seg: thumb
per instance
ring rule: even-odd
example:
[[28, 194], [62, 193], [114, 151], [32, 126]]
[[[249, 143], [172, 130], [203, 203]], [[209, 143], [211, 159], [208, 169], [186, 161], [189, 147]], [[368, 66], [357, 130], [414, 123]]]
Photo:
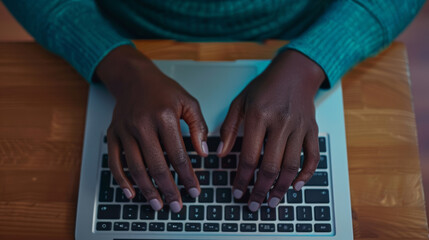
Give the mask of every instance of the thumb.
[[191, 137], [192, 145], [193, 143], [194, 148], [199, 155], [204, 157], [208, 155], [208, 149], [207, 140], [208, 128], [205, 121], [203, 116], [198, 102], [196, 99], [192, 99], [184, 108], [182, 118], [187, 124], [189, 128]]
[[220, 131], [221, 137], [221, 141], [219, 145], [217, 150], [217, 154], [219, 157], [223, 157], [229, 153], [234, 145], [238, 132], [239, 126], [243, 118], [244, 112], [244, 101], [240, 94], [231, 104], [227, 115], [221, 127]]

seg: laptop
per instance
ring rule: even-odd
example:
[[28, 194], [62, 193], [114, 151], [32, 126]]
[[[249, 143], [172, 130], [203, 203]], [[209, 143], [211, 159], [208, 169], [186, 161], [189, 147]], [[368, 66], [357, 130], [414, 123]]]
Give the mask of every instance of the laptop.
[[[101, 83], [90, 85], [80, 182], [75, 235], [77, 240], [183, 239], [287, 239], [291, 240], [326, 239], [347, 240], [353, 237], [343, 104], [341, 82], [327, 90], [320, 90], [315, 98], [316, 110], [316, 118], [319, 128], [320, 163], [312, 179], [297, 193], [291, 187], [277, 208], [269, 208], [265, 201], [257, 212], [249, 212], [246, 196], [239, 200], [232, 198], [231, 187], [238, 166], [241, 137], [238, 137], [233, 151], [222, 160], [215, 155], [217, 145], [219, 141], [219, 130], [231, 102], [245, 86], [268, 66], [271, 60], [242, 60], [222, 62], [203, 62], [183, 60], [162, 60], [154, 62], [161, 71], [178, 82], [192, 95], [198, 99], [209, 130], [208, 142], [210, 155], [206, 158], [199, 157], [190, 144], [186, 144], [190, 159], [200, 183], [202, 191], [199, 197], [195, 199], [182, 190], [183, 210], [178, 213], [173, 213], [166, 208], [156, 212], [152, 210], [148, 202], [139, 192], [133, 200], [128, 200], [113, 178], [107, 165], [107, 153], [106, 130], [110, 123], [115, 100]], [[185, 144], [189, 142], [189, 131], [185, 123], [181, 121], [181, 129]], [[171, 170], [179, 190], [183, 189], [173, 168]], [[125, 164], [124, 171], [129, 173]], [[253, 187], [251, 182], [248, 191]]]

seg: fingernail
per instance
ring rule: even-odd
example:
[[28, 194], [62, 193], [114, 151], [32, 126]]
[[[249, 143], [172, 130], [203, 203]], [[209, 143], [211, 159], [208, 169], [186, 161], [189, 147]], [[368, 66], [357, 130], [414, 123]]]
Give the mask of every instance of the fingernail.
[[252, 203], [251, 201], [248, 207], [250, 211], [251, 210], [253, 212], [257, 211], [259, 208], [260, 204], [256, 202], [252, 201]]
[[188, 192], [191, 197], [194, 198], [198, 197], [200, 193], [198, 189], [196, 188], [190, 188]]
[[278, 203], [279, 205], [280, 199], [276, 197], [273, 197], [269, 202], [269, 204], [268, 202], [269, 207], [273, 208], [277, 207]]
[[174, 201], [169, 204], [171, 210], [176, 213], [180, 212], [181, 208], [181, 207], [178, 201]]
[[234, 198], [239, 199], [243, 196], [243, 192], [241, 190], [237, 189], [236, 188], [233, 192]]
[[128, 199], [131, 199], [132, 198], [132, 194], [130, 190], [128, 188], [124, 188], [123, 191], [125, 195]]
[[161, 204], [158, 199], [153, 199], [149, 201], [149, 202], [151, 206], [155, 211], [159, 211], [162, 207]]
[[221, 141], [218, 146], [217, 150], [217, 154], [220, 154], [222, 152], [224, 144], [223, 141]]
[[208, 154], [208, 146], [206, 141], [202, 141], [202, 143], [201, 144], [203, 153]]
[[297, 182], [294, 186], [296, 191], [300, 191], [303, 186], [304, 186], [304, 182], [302, 181]]

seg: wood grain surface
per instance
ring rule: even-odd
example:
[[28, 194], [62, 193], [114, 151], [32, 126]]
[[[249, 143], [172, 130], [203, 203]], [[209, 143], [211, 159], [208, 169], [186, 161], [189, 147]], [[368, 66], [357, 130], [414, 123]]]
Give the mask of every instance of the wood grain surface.
[[[34, 43], [0, 43], [0, 240], [43, 239], [74, 239], [75, 217], [88, 88], [88, 84], [64, 61], [46, 51]], [[416, 128], [410, 91], [406, 52], [402, 44], [394, 43], [387, 50], [357, 66], [343, 78], [343, 84], [354, 232], [355, 239], [428, 239], [428, 233], [417, 146]], [[273, 40], [263, 43], [236, 42], [220, 43], [183, 43], [167, 40], [136, 41], [137, 48], [153, 59], [233, 60], [238, 59], [269, 59], [286, 42]]]

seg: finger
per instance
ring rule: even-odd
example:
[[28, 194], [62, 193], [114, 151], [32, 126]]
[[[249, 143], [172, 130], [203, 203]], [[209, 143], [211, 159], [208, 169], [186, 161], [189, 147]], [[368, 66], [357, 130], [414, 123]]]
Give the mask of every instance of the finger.
[[139, 146], [134, 137], [126, 134], [122, 134], [121, 138], [124, 148], [126, 158], [129, 170], [131, 175], [144, 196], [149, 202], [152, 208], [157, 211], [163, 208], [162, 198], [157, 190], [154, 186], [152, 181], [148, 174], [142, 158], [141, 152]]
[[223, 157], [227, 155], [231, 150], [235, 142], [240, 124], [243, 118], [243, 102], [242, 97], [238, 96], [231, 104], [227, 115], [222, 125], [220, 130], [221, 140], [217, 149], [217, 154], [219, 157]]
[[266, 197], [274, 182], [279, 174], [287, 140], [289, 134], [288, 133], [289, 129], [287, 128], [287, 124], [281, 127], [283, 129], [275, 128], [270, 128], [267, 134], [267, 140], [266, 144], [264, 148], [264, 154], [263, 158], [262, 163], [259, 169], [256, 182], [249, 199], [249, 210], [254, 211], [258, 210], [260, 206]]
[[300, 161], [300, 156], [302, 145], [303, 139], [303, 135], [299, 132], [293, 132], [289, 137], [286, 146], [281, 169], [280, 174], [273, 188], [270, 192], [268, 202], [269, 207], [276, 207], [280, 201], [285, 195], [289, 188], [292, 182], [297, 175], [299, 167]]
[[196, 151], [199, 155], [204, 157], [208, 156], [208, 152], [207, 137], [208, 129], [197, 100], [193, 99], [189, 103], [185, 105], [183, 110], [182, 119], [186, 122], [189, 127], [192, 143]]
[[129, 199], [134, 198], [135, 194], [134, 188], [126, 176], [123, 170], [123, 167], [120, 160], [121, 153], [121, 149], [119, 140], [114, 132], [110, 127], [107, 133], [108, 157], [108, 165], [112, 173], [113, 177], [123, 191], [125, 196]]

